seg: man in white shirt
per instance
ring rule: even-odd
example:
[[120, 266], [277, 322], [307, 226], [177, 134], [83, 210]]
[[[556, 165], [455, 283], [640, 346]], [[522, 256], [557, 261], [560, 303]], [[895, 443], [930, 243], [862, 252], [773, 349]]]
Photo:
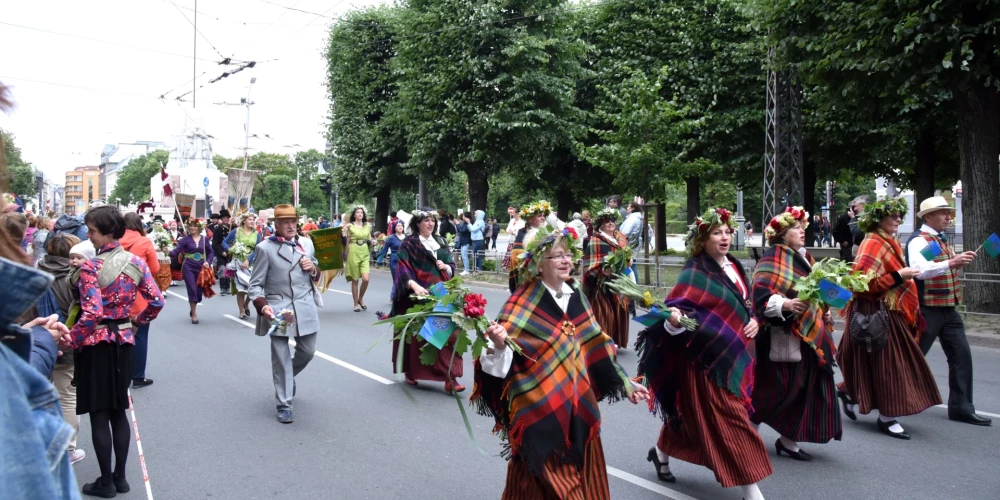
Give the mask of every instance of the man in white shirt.
[[981, 426], [991, 426], [991, 420], [976, 414], [973, 402], [973, 370], [971, 353], [961, 316], [955, 308], [962, 302], [962, 292], [958, 278], [958, 270], [975, 260], [975, 252], [954, 253], [945, 232], [949, 226], [954, 210], [943, 197], [938, 196], [922, 201], [917, 216], [925, 222], [918, 232], [913, 234], [907, 243], [906, 250], [908, 265], [921, 271], [915, 279], [920, 299], [920, 309], [926, 323], [920, 339], [920, 346], [925, 356], [938, 337], [949, 364], [949, 390], [948, 409], [949, 419]]

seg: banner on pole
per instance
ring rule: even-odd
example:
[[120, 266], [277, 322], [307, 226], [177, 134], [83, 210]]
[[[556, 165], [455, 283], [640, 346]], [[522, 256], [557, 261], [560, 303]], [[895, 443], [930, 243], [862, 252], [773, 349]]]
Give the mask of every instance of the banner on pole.
[[175, 193], [174, 198], [177, 210], [184, 221], [191, 216], [191, 214], [195, 199], [195, 195], [180, 193]]
[[233, 213], [238, 213], [245, 212], [249, 209], [256, 179], [262, 172], [254, 170], [230, 169], [227, 173], [227, 205]]
[[315, 256], [318, 262], [318, 266], [321, 271], [326, 271], [339, 269], [343, 269], [343, 247], [341, 227], [315, 230], [309, 232], [309, 236], [313, 241], [315, 249]]

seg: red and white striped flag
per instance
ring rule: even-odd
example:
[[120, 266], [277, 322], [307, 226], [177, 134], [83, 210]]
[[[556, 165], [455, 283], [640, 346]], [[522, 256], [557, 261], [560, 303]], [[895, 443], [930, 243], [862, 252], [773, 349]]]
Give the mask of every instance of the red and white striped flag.
[[292, 183], [294, 195], [294, 206], [299, 206], [299, 185], [298, 180], [292, 180]]
[[164, 168], [161, 165], [161, 178], [162, 182], [163, 192], [165, 196], [173, 196], [173, 192], [169, 182], [169, 177]]

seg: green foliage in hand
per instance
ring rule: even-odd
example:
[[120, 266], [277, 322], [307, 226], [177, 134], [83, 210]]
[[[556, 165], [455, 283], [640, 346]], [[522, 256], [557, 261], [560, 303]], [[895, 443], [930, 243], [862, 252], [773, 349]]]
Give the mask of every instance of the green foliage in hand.
[[821, 261], [813, 266], [811, 272], [806, 276], [797, 278], [793, 289], [798, 293], [798, 299], [816, 304], [822, 303], [820, 287], [820, 281], [827, 280], [854, 293], [860, 293], [867, 292], [869, 288], [869, 283], [874, 276], [874, 271], [863, 273], [859, 271], [853, 271], [849, 263], [836, 259], [829, 258]]

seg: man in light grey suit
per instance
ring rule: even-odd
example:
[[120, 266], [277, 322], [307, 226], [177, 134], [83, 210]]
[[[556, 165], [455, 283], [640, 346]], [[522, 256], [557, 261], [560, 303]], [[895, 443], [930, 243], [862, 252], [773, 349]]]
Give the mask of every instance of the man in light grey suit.
[[[286, 331], [276, 331], [270, 335], [272, 368], [277, 408], [277, 420], [282, 423], [291, 423], [293, 419], [291, 402], [295, 394], [294, 376], [300, 373], [314, 356], [317, 333], [320, 327], [317, 306], [320, 302], [313, 284], [320, 278], [314, 253], [314, 247], [310, 239], [297, 237], [297, 219], [294, 207], [290, 205], [277, 205], [274, 212], [275, 235], [262, 241], [256, 246], [254, 264], [248, 292], [258, 313], [256, 334], [262, 336], [268, 332], [277, 313], [285, 309], [293, 310], [295, 317], [295, 324], [289, 326]], [[295, 355], [293, 360], [289, 346], [289, 336], [295, 336]]]

